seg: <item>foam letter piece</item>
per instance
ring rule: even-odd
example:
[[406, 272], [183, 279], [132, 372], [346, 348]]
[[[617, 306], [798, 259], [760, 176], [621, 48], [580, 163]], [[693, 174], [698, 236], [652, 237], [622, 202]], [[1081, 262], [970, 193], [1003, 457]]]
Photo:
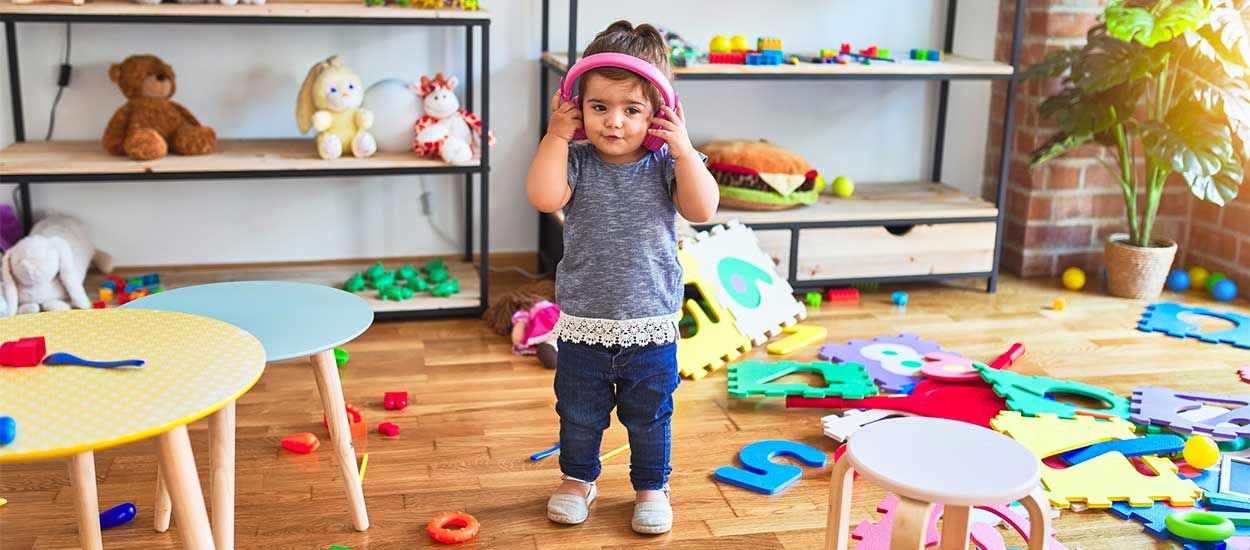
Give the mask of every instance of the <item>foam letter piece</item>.
[[[1147, 332], [1162, 332], [1175, 337], [1191, 337], [1207, 343], [1228, 343], [1236, 347], [1250, 349], [1250, 317], [1232, 312], [1211, 310], [1206, 308], [1189, 306], [1168, 302], [1160, 302], [1148, 306], [1138, 324], [1138, 329]], [[1183, 313], [1193, 315], [1203, 315], [1226, 320], [1234, 324], [1233, 328], [1222, 331], [1202, 333], [1197, 325], [1181, 320], [1178, 316]]]
[[823, 468], [826, 463], [826, 455], [820, 450], [805, 444], [784, 440], [764, 440], [747, 445], [739, 452], [739, 459], [745, 469], [729, 466], [723, 466], [717, 469], [714, 475], [718, 480], [747, 489], [770, 495], [780, 493], [800, 479], [802, 472], [801, 468], [791, 465], [774, 463], [770, 459], [775, 456], [790, 456], [809, 466]]
[[[1151, 506], [1155, 500], [1168, 500], [1175, 506], [1193, 506], [1201, 491], [1193, 482], [1176, 476], [1177, 466], [1168, 459], [1161, 457], [1143, 457], [1139, 459], [1156, 475], [1144, 476], [1120, 453], [1112, 451], [1075, 466], [1060, 470], [1042, 464], [1042, 481], [1048, 491], [1049, 501], [1058, 508], [1069, 508], [1071, 501], [1084, 501], [1090, 508], [1109, 508], [1112, 501], [1126, 500], [1134, 507]], [[1135, 438], [1133, 424], [1120, 420], [1103, 421], [1090, 417], [1081, 416], [1071, 419], [1060, 419], [1053, 415], [1026, 417], [1017, 412], [1005, 411], [990, 422], [993, 428], [1012, 437], [1041, 459], [1103, 441]]]
[[[889, 492], [880, 502], [877, 507], [877, 512], [885, 514], [876, 522], [865, 520], [858, 524], [851, 533], [852, 539], [860, 541], [855, 550], [890, 550], [894, 513], [899, 503], [899, 497]], [[925, 547], [936, 545], [939, 541], [939, 533], [937, 529], [937, 523], [941, 514], [941, 505], [936, 503], [930, 513], [926, 530]]]
[[678, 370], [684, 376], [696, 380], [738, 358], [752, 348], [751, 340], [738, 331], [733, 321], [733, 317], [708, 290], [712, 285], [702, 279], [697, 262], [691, 254], [682, 248], [677, 254], [683, 269], [684, 283], [687, 287], [693, 286], [702, 297], [709, 311], [705, 312], [697, 300], [691, 299], [686, 300], [683, 311], [695, 320], [695, 335], [681, 338], [677, 349]]
[[1149, 455], [1160, 455], [1180, 453], [1184, 447], [1185, 439], [1176, 435], [1164, 434], [1166, 435], [1154, 435], [1132, 439], [1110, 441], [1099, 443], [1074, 451], [1063, 453], [1062, 458], [1071, 465], [1077, 465], [1108, 452], [1115, 451], [1127, 457]]
[[[728, 392], [730, 396], [742, 398], [752, 395], [763, 395], [771, 397], [782, 397], [792, 395], [801, 395], [805, 397], [821, 397], [840, 396], [850, 398], [861, 398], [877, 394], [877, 389], [862, 365], [854, 363], [833, 364], [823, 361], [804, 363], [788, 361], [770, 363], [757, 361], [745, 361], [730, 365], [728, 375]], [[780, 384], [768, 382], [798, 372], [812, 372], [820, 374], [828, 387], [818, 388], [796, 383]]]
[[[1250, 436], [1250, 403], [1250, 396], [1227, 396], [1197, 392], [1179, 392], [1168, 388], [1154, 386], [1134, 389], [1132, 404], [1132, 419], [1137, 423], [1166, 425], [1173, 430], [1184, 433], [1199, 432], [1230, 439]], [[1200, 408], [1204, 402], [1227, 404], [1238, 407], [1224, 414], [1199, 422], [1194, 422], [1184, 417], [1179, 413]], [[1220, 426], [1224, 423], [1236, 424], [1236, 426]]]
[[[983, 510], [1001, 519], [1027, 543], [1030, 531], [1029, 519], [1017, 513], [1008, 505], [979, 506], [974, 509]], [[972, 541], [984, 550], [998, 550], [1005, 549], [1005, 544], [1001, 536], [993, 529], [975, 529], [976, 525], [986, 525], [984, 524], [974, 524], [974, 529], [971, 535]], [[1065, 546], [1056, 539], [1057, 533], [1051, 528], [1046, 546], [1046, 550], [1068, 550]], [[991, 532], [997, 537], [996, 541], [989, 533]]]
[[779, 341], [769, 344], [766, 348], [769, 354], [782, 355], [788, 355], [826, 338], [829, 332], [826, 327], [814, 325], [797, 324], [784, 328], [783, 332], [789, 335]]
[[1006, 408], [1002, 399], [997, 396], [990, 387], [982, 382], [953, 383], [923, 378], [908, 395], [876, 396], [863, 399], [787, 397], [786, 407], [833, 408], [858, 408], [883, 409], [965, 422], [989, 428], [992, 419]]
[[841, 345], [833, 344], [822, 346], [818, 353], [819, 357], [836, 363], [851, 362], [864, 364], [868, 372], [884, 391], [900, 392], [906, 387], [922, 380], [920, 372], [925, 354], [942, 351], [940, 345], [934, 342], [922, 339], [916, 335], [902, 334], [897, 336], [884, 336], [875, 338], [871, 341], [853, 340]]
[[826, 436], [839, 442], [845, 441], [849, 436], [860, 428], [877, 421], [898, 416], [913, 416], [909, 414], [896, 411], [873, 409], [866, 410], [853, 409], [845, 411], [842, 415], [832, 414], [821, 418], [823, 431]]
[[[1053, 414], [1061, 418], [1072, 418], [1078, 410], [1117, 416], [1126, 420], [1129, 415], [1129, 401], [1105, 389], [1074, 381], [1055, 380], [1047, 377], [1022, 375], [1011, 371], [991, 369], [987, 366], [980, 365], [976, 367], [985, 381], [993, 386], [995, 392], [1006, 400], [1008, 407], [1025, 415]], [[1097, 399], [1109, 405], [1110, 409], [1087, 409], [1045, 398], [1050, 393], [1068, 393]]]

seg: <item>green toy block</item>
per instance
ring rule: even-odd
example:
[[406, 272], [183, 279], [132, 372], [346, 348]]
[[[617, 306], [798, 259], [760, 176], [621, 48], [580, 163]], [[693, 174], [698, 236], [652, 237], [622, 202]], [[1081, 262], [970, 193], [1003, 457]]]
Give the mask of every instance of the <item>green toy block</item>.
[[376, 279], [386, 272], [386, 271], [381, 262], [379, 261], [365, 271], [364, 276], [369, 279]]
[[360, 273], [356, 273], [347, 280], [343, 285], [343, 289], [349, 292], [357, 292], [365, 290], [367, 285], [364, 276]]
[[415, 267], [411, 264], [406, 264], [400, 268], [397, 273], [397, 279], [408, 280], [415, 278], [419, 275]]
[[334, 348], [333, 352], [335, 357], [336, 365], [340, 368], [347, 364], [350, 357], [347, 351], [341, 348]]
[[[353, 550], [350, 548], [338, 545], [331, 545], [328, 550]], [[381, 0], [378, 0], [380, 5]]]
[[808, 306], [812, 308], [819, 308], [822, 302], [822, 295], [818, 292], [814, 292], [810, 291], [805, 294], [805, 300]]
[[[826, 361], [803, 363], [788, 361], [776, 362], [744, 361], [730, 364], [728, 372], [728, 392], [730, 396], [741, 398], [753, 395], [763, 395], [771, 397], [800, 396], [810, 398], [837, 397], [856, 399], [877, 395], [878, 390], [862, 363], [834, 363]], [[770, 382], [779, 378], [799, 372], [812, 372], [820, 374], [828, 387], [818, 388], [796, 383], [779, 384]]]
[[381, 289], [395, 284], [395, 274], [392, 272], [384, 272], [381, 275], [369, 281], [370, 286], [376, 289]]
[[[975, 365], [984, 380], [992, 386], [996, 394], [1005, 399], [1008, 407], [1027, 416], [1035, 416], [1039, 414], [1053, 414], [1061, 418], [1070, 419], [1080, 410], [1115, 416], [1128, 420], [1130, 412], [1130, 403], [1128, 399], [1119, 396], [1109, 390], [1075, 381], [1058, 380], [1040, 376], [1028, 376], [1005, 370], [994, 369], [982, 364]], [[1107, 403], [1111, 407], [1091, 409], [1079, 407], [1058, 401], [1047, 399], [1047, 395], [1056, 393], [1077, 395], [1094, 399]]]
[[441, 297], [446, 297], [461, 292], [458, 283], [458, 279], [451, 279], [439, 283], [430, 289], [430, 293], [434, 296]]

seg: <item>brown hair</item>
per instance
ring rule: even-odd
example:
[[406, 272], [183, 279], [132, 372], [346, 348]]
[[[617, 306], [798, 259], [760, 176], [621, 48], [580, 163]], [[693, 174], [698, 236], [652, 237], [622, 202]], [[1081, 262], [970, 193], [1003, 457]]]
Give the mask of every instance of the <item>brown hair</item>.
[[[583, 56], [609, 52], [628, 54], [646, 61], [657, 68], [666, 79], [673, 81], [668, 48], [660, 32], [651, 24], [641, 24], [635, 28], [629, 21], [621, 20], [611, 24], [603, 31], [599, 33], [583, 52]], [[586, 78], [593, 74], [615, 81], [632, 80], [641, 86], [645, 95], [651, 103], [653, 108], [658, 110], [665, 103], [660, 93], [649, 81], [637, 74], [625, 69], [615, 68], [600, 68], [585, 73], [578, 81], [578, 96], [584, 96]]]

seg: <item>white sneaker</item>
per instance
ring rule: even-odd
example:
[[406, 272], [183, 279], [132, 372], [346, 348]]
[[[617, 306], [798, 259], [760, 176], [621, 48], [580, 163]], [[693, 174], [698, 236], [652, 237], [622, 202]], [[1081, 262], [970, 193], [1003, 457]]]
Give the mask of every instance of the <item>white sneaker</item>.
[[668, 499], [668, 492], [665, 490], [666, 501], [648, 501], [636, 504], [631, 522], [631, 526], [634, 531], [641, 534], [661, 534], [670, 531], [672, 527], [673, 515], [671, 504]]
[[[588, 518], [589, 506], [597, 496], [597, 487], [593, 482], [589, 482], [590, 487], [586, 498], [579, 495], [561, 493], [552, 495], [547, 504], [547, 517], [552, 521], [563, 524], [574, 525], [583, 523]], [[565, 477], [564, 479], [574, 479]]]

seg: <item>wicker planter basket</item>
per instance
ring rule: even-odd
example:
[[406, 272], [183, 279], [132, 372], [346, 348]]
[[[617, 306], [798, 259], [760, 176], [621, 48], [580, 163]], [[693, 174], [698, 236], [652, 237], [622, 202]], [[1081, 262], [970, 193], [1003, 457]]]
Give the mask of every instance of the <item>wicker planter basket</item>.
[[1105, 243], [1105, 253], [1107, 269], [1107, 288], [1111, 295], [1128, 298], [1149, 299], [1157, 298], [1161, 293], [1177, 249], [1176, 242], [1160, 237], [1152, 238], [1151, 247], [1139, 247], [1127, 244], [1128, 234], [1112, 234]]

